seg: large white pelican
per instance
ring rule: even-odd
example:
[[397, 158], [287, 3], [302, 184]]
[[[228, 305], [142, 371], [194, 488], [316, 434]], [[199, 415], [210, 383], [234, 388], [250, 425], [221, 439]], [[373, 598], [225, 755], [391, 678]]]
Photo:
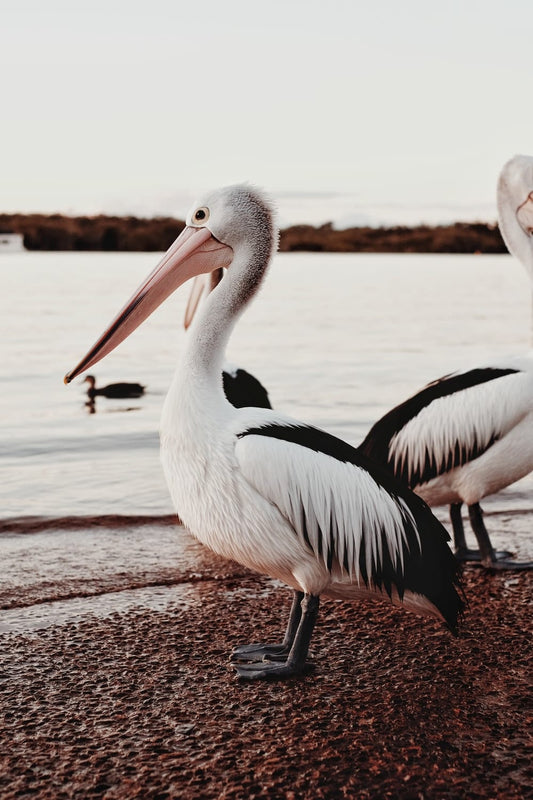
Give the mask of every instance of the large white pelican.
[[[370, 458], [385, 465], [431, 505], [449, 504], [457, 556], [464, 560], [480, 560], [483, 565], [492, 569], [523, 569], [533, 567], [533, 562], [517, 562], [506, 558], [510, 553], [496, 553], [489, 538], [479, 501], [520, 479], [533, 470], [533, 351], [518, 357], [501, 358], [469, 370], [455, 373], [436, 380], [386, 414], [372, 427], [360, 448]], [[500, 230], [510, 252], [522, 262], [533, 283], [533, 157], [516, 156], [504, 165], [499, 178], [497, 196]], [[462, 503], [467, 503], [471, 526], [478, 542], [479, 552], [467, 547], [461, 514]]]
[[287, 583], [295, 593], [285, 638], [281, 644], [258, 644], [236, 647], [232, 656], [237, 673], [244, 678], [282, 677], [303, 672], [321, 595], [345, 599], [389, 598], [418, 612], [439, 617], [454, 631], [463, 606], [456, 559], [447, 544], [448, 534], [423, 501], [349, 445], [327, 433], [268, 409], [235, 408], [225, 399], [221, 380], [224, 351], [234, 324], [260, 286], [278, 241], [270, 202], [258, 191], [247, 186], [234, 186], [211, 193], [190, 212], [183, 232], [86, 356], [64, 379], [68, 382], [112, 351], [172, 292], [192, 276], [227, 267], [225, 276], [203, 303], [187, 336], [186, 346], [164, 405], [161, 427], [162, 460], [173, 501], [184, 523], [200, 541], [221, 555]]

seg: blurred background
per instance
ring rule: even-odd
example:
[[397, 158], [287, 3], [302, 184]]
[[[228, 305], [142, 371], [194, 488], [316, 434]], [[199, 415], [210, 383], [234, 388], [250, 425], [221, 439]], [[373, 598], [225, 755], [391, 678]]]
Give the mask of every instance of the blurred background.
[[[173, 0], [132, 1], [5, 0], [0, 11], [3, 165], [0, 186], [0, 213], [163, 216], [169, 242], [196, 195], [226, 183], [248, 180], [269, 190], [278, 205], [281, 225], [333, 223], [334, 228], [484, 220], [494, 225], [496, 180], [503, 163], [515, 153], [533, 151], [532, 74], [530, 60], [531, 3], [523, 1], [431, 4], [417, 0], [364, 3], [347, 0], [253, 3], [237, 0], [177, 3]], [[97, 385], [134, 380], [147, 388], [142, 398], [88, 401], [86, 383], [63, 387], [62, 377], [81, 357], [158, 258], [154, 253], [54, 253], [44, 250], [0, 252], [4, 289], [0, 297], [1, 515], [8, 523], [30, 516], [46, 522], [68, 515], [97, 519], [104, 514], [148, 514], [156, 520], [172, 511], [158, 460], [158, 421], [163, 399], [184, 339], [182, 320], [188, 290], [178, 292], [96, 370]], [[384, 411], [439, 375], [528, 347], [530, 322], [530, 290], [520, 266], [510, 256], [481, 254], [468, 256], [283, 253], [276, 258], [264, 291], [235, 332], [228, 355], [263, 380], [274, 406], [358, 443]], [[505, 506], [527, 504], [527, 488], [501, 497]]]
[[495, 219], [494, 186], [501, 164], [516, 152], [530, 152], [533, 121], [530, 34], [533, 11], [528, 0], [451, 0], [445, 4], [429, 4], [421, 0], [358, 2], [352, 0], [252, 3], [241, 0], [177, 3], [172, 0], [133, 1], [5, 0], [0, 11], [3, 167], [0, 188], [0, 211], [61, 212], [71, 214], [120, 214], [181, 216], [199, 192], [243, 179], [266, 187], [278, 201], [282, 224], [332, 222], [339, 226]]

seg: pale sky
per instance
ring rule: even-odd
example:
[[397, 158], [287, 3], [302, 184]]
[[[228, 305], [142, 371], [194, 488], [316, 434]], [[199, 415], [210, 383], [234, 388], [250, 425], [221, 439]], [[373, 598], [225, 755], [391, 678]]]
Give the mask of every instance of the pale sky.
[[530, 0], [448, 0], [442, 4], [425, 0], [305, 0], [152, 0], [142, 3], [137, 0], [4, 0], [0, 14], [0, 63], [2, 87], [0, 211], [185, 215], [190, 202], [204, 190], [245, 180], [266, 188], [278, 202], [282, 223], [334, 221], [338, 225], [495, 219], [495, 185], [500, 166], [516, 152], [533, 154], [533, 64], [531, 40], [533, 4]]

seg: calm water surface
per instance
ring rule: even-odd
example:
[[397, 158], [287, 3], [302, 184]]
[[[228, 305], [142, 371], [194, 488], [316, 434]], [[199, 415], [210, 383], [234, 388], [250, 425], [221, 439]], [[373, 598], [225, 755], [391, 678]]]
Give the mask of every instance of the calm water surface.
[[[139, 381], [147, 386], [147, 394], [139, 400], [97, 400], [95, 413], [89, 413], [81, 379], [65, 388], [62, 376], [77, 363], [158, 258], [157, 254], [24, 253], [0, 256], [4, 288], [1, 299], [2, 357], [0, 364], [1, 431], [0, 448], [0, 514], [4, 520], [28, 515], [53, 518], [68, 515], [137, 514], [163, 515], [172, 511], [159, 461], [158, 428], [161, 407], [179, 353], [185, 342], [182, 321], [188, 290], [186, 286], [164, 304], [135, 334], [93, 370], [98, 382]], [[228, 354], [231, 361], [252, 371], [265, 384], [276, 407], [358, 444], [371, 425], [383, 412], [428, 381], [462, 366], [475, 365], [495, 356], [527, 350], [531, 312], [528, 283], [519, 264], [508, 256], [474, 256], [281, 254], [276, 259], [262, 291], [235, 331]], [[516, 501], [532, 487], [528, 479], [511, 495]]]

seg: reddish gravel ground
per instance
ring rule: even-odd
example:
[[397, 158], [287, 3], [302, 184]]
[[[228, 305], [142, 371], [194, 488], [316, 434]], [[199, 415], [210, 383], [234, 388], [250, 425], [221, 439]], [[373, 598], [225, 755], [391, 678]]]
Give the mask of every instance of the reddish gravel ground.
[[185, 605], [176, 586], [176, 599], [162, 612], [146, 610], [103, 618], [85, 617], [79, 622], [21, 634], [8, 633], [0, 637], [0, 798], [20, 798], [191, 799], [282, 798], [289, 800], [318, 800], [322, 798], [402, 798], [418, 800], [457, 798], [512, 800], [533, 797], [531, 766], [531, 573], [489, 574], [471, 566], [464, 572], [469, 606], [460, 637], [454, 639], [440, 624], [382, 604], [358, 606], [324, 601], [313, 643], [314, 673], [282, 683], [240, 683], [227, 661], [234, 643], [278, 637], [290, 604], [290, 595], [267, 580], [251, 576], [237, 578], [230, 572], [190, 585], [190, 599]]

